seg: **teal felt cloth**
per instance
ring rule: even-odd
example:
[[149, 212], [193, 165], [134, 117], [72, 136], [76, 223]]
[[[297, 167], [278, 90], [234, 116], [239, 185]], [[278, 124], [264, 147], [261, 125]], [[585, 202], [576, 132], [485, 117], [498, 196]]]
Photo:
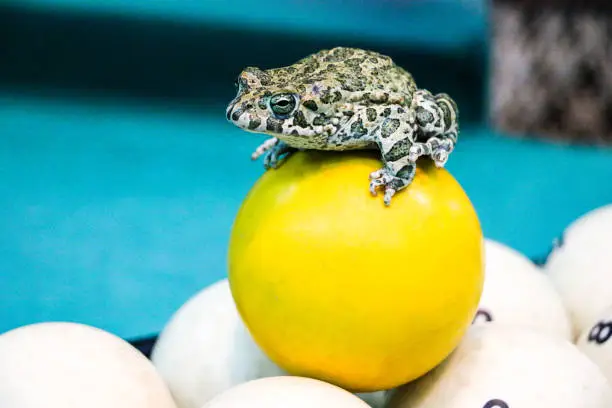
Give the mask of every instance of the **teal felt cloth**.
[[534, 258], [542, 258], [567, 224], [591, 209], [612, 202], [612, 150], [517, 139], [491, 131], [480, 118], [486, 80], [487, 11], [484, 0], [271, 0], [264, 2], [205, 0], [6, 0], [0, 6], [0, 333], [25, 324], [49, 320], [67, 320], [90, 324], [131, 339], [159, 332], [176, 309], [203, 287], [226, 276], [227, 245], [232, 222], [244, 196], [263, 171], [262, 164], [248, 158], [262, 138], [239, 130], [225, 121], [224, 105], [233, 95], [232, 81], [240, 68], [250, 63], [277, 64], [325, 44], [351, 44], [391, 50], [416, 76], [418, 82], [452, 94], [459, 102], [464, 117], [461, 139], [447, 166], [467, 191], [478, 212], [486, 236], [503, 242]]
[[[23, 324], [45, 320], [69, 320], [86, 322], [126, 337], [136, 337], [158, 332], [173, 312], [193, 293], [226, 275], [227, 242], [233, 219], [245, 194], [263, 171], [261, 162], [251, 162], [249, 155], [262, 138], [241, 131], [226, 122], [222, 111], [204, 116], [187, 116], [134, 107], [75, 104], [67, 101], [6, 98], [0, 100], [0, 181], [0, 274], [3, 285], [0, 300], [0, 332]], [[612, 150], [558, 146], [554, 144], [512, 139], [481, 127], [463, 129], [462, 140], [447, 167], [462, 184], [475, 205], [486, 235], [512, 246], [532, 257], [542, 256], [567, 223], [592, 208], [612, 202]]]

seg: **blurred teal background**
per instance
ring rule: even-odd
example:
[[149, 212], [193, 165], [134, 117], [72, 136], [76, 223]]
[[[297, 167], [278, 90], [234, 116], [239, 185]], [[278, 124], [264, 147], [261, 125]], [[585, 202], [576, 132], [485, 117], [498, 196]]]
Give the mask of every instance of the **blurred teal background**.
[[285, 65], [319, 49], [341, 45], [368, 48], [388, 54], [414, 74], [419, 86], [452, 94], [462, 111], [462, 139], [447, 166], [469, 194], [479, 214], [485, 234], [538, 259], [545, 255], [554, 239], [570, 221], [593, 208], [612, 202], [612, 151], [584, 146], [569, 146], [502, 135], [487, 126], [486, 105], [489, 44], [487, 23], [488, 3], [480, 0], [286, 0], [282, 1], [160, 0], [5, 0], [0, 3], [0, 297], [0, 332], [42, 320], [67, 320], [88, 323], [129, 338], [157, 333], [184, 300], [205, 286], [225, 276], [226, 247], [233, 218], [250, 187], [263, 171], [261, 162], [251, 163], [249, 154], [263, 138], [240, 131], [225, 121], [224, 106], [234, 95], [233, 79], [246, 64], [266, 68]]

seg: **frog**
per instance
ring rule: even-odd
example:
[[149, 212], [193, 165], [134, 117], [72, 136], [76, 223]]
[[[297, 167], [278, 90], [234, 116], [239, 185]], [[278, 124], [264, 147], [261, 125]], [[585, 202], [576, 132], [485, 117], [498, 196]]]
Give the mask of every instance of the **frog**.
[[263, 156], [264, 167], [268, 170], [277, 168], [295, 152], [306, 150], [342, 151], [362, 149], [377, 149], [380, 155], [381, 167], [368, 175], [370, 193], [374, 196], [384, 189], [384, 204], [389, 206], [394, 195], [408, 187], [416, 176], [417, 160], [426, 156], [439, 168], [445, 166], [458, 141], [459, 129], [459, 113], [457, 103], [446, 93], [434, 93], [418, 87], [411, 73], [394, 62], [391, 57], [372, 50], [338, 46], [313, 53], [290, 65], [274, 68], [262, 69], [256, 66], [246, 66], [235, 79], [236, 94], [226, 107], [226, 119], [239, 128], [252, 133], [265, 134], [269, 137], [252, 152], [251, 159], [255, 160]]

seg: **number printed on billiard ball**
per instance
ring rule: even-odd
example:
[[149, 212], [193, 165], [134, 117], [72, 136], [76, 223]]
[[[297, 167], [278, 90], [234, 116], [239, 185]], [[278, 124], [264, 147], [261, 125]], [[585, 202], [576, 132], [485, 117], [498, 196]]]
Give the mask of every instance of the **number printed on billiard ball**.
[[493, 321], [493, 319], [492, 314], [488, 311], [484, 309], [479, 309], [473, 319], [472, 324], [476, 323], [478, 321], [485, 322], [489, 322]]
[[487, 402], [483, 407], [484, 408], [510, 408], [508, 404], [504, 401], [500, 399], [492, 399]]
[[612, 336], [612, 321], [600, 321], [594, 326], [592, 328], [589, 333], [588, 338], [588, 342], [594, 342], [598, 344], [603, 344], [607, 342]]

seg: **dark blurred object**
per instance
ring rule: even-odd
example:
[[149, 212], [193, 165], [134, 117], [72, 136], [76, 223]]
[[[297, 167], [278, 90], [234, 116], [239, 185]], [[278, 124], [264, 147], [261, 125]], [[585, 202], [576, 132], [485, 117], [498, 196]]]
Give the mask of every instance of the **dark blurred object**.
[[154, 336], [146, 337], [130, 340], [130, 344], [136, 348], [143, 354], [148, 358], [150, 358], [152, 353], [153, 348], [157, 340], [158, 336]]
[[490, 114], [494, 126], [503, 131], [515, 134], [529, 134], [563, 141], [597, 145], [612, 144], [612, 41], [612, 0], [492, 0], [492, 47], [491, 97]]
[[[335, 25], [317, 17], [308, 2], [290, 1], [279, 8], [283, 0], [265, 0], [266, 13], [249, 13], [246, 0], [231, 5], [221, 2], [123, 0], [111, 2], [83, 1], [80, 7], [59, 7], [64, 3], [77, 5], [79, 1], [45, 0], [0, 0], [0, 90], [29, 95], [100, 101], [108, 100], [111, 105], [120, 100], [198, 115], [209, 112], [223, 122], [226, 104], [234, 95], [234, 79], [244, 66], [253, 65], [268, 68], [287, 65], [316, 51], [341, 45], [369, 49], [391, 56], [396, 63], [411, 71], [420, 87], [452, 95], [460, 107], [462, 124], [482, 122], [485, 111], [484, 99], [486, 83], [483, 79], [486, 55], [484, 12], [482, 18], [476, 6], [481, 0], [463, 0], [468, 4], [431, 1], [411, 3], [401, 7], [360, 4], [344, 4], [339, 0], [319, 5], [323, 14], [344, 11], [345, 15]], [[189, 8], [193, 18], [178, 18]], [[313, 26], [309, 30], [299, 29], [301, 24]], [[394, 29], [384, 27], [397, 19]], [[150, 7], [162, 14], [145, 12]], [[246, 24], [244, 20], [250, 15], [253, 23]], [[245, 10], [233, 11], [241, 3]]]

